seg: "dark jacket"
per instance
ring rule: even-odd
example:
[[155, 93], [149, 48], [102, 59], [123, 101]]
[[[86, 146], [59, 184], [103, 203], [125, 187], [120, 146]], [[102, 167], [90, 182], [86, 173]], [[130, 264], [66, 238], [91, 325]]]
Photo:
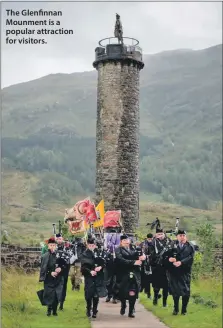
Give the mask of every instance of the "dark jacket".
[[152, 242], [152, 244], [154, 249], [151, 260], [152, 274], [152, 284], [154, 288], [158, 289], [163, 288], [168, 289], [168, 282], [166, 273], [166, 269], [163, 264], [163, 258], [162, 253], [167, 245], [169, 245], [173, 242], [168, 238], [164, 238], [163, 240], [159, 240], [155, 238], [154, 238]]
[[[115, 250], [116, 258], [115, 260], [117, 268], [116, 275], [116, 280], [119, 290], [119, 298], [122, 299], [128, 299], [129, 297], [129, 291], [134, 288], [136, 295], [137, 299], [138, 298], [138, 294], [140, 290], [141, 286], [141, 270], [140, 266], [138, 266], [134, 265], [135, 261], [139, 259], [138, 253], [136, 250], [130, 249], [129, 250], [125, 248], [120, 246]], [[133, 274], [133, 278], [129, 277], [131, 272]]]
[[[94, 252], [93, 252], [88, 249], [82, 254], [80, 261], [81, 259], [81, 271], [85, 279], [85, 299], [87, 300], [91, 299], [95, 296], [99, 297], [103, 297], [107, 296], [107, 292], [104, 280], [104, 273], [105, 261], [102, 259], [95, 257], [95, 256]], [[91, 271], [95, 269], [97, 266], [101, 266], [104, 268], [100, 270], [102, 271], [97, 272], [97, 273], [96, 277], [91, 275]]]
[[[62, 294], [64, 278], [63, 275], [63, 271], [65, 268], [65, 263], [56, 258], [56, 252], [52, 253], [49, 251], [43, 255], [41, 263], [39, 282], [44, 282], [44, 289], [43, 300], [46, 305], [52, 305], [55, 299], [56, 297], [60, 303]], [[51, 273], [55, 271], [56, 267], [60, 267], [61, 268], [61, 272], [55, 278], [51, 276]]]
[[86, 249], [86, 247], [82, 241], [74, 241], [72, 244], [72, 250], [74, 254], [75, 254], [77, 258], [74, 263], [74, 264], [76, 263], [80, 263], [80, 259], [83, 253]]
[[[172, 249], [167, 252], [165, 259], [165, 264], [167, 271], [167, 276], [169, 285], [170, 293], [174, 296], [190, 296], [191, 271], [194, 257], [194, 251], [195, 253], [194, 247], [190, 242], [186, 242], [182, 249], [180, 249], [178, 241], [175, 241]], [[181, 266], [177, 267], [174, 266], [173, 263], [169, 262], [169, 257], [175, 257], [177, 261], [181, 261]]]

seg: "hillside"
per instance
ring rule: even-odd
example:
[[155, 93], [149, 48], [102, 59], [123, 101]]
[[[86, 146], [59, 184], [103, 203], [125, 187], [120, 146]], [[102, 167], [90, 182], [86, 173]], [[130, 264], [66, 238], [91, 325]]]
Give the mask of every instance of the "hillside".
[[[165, 202], [198, 208], [205, 210], [214, 209], [222, 197], [222, 44], [206, 49], [197, 51], [187, 50], [170, 51], [144, 56], [145, 66], [141, 73], [140, 115], [141, 119], [140, 136], [140, 174], [141, 192]], [[31, 188], [24, 202], [29, 202], [29, 206], [36, 205], [43, 208], [51, 204], [60, 204], [61, 209], [73, 202], [73, 196], [94, 194], [95, 172], [96, 91], [97, 72], [90, 72], [67, 74], [54, 74], [32, 81], [2, 89], [2, 148], [3, 184], [7, 174], [29, 175], [29, 179], [22, 182], [25, 188]], [[7, 215], [13, 208], [7, 202], [3, 202], [4, 207], [3, 218], [21, 220], [22, 211]], [[14, 178], [7, 179], [8, 190], [13, 190]], [[59, 212], [50, 207], [51, 216], [56, 218]], [[17, 203], [19, 196], [16, 192], [10, 202]], [[7, 199], [5, 188], [3, 188], [3, 199]], [[28, 186], [32, 180], [32, 187]]]
[[[63, 221], [64, 213], [64, 208], [71, 206], [77, 201], [89, 195], [85, 193], [81, 195], [77, 195], [71, 192], [70, 198], [66, 200], [66, 204], [61, 200], [55, 199], [51, 201], [47, 201], [44, 206], [37, 202], [33, 190], [35, 190], [40, 178], [38, 175], [16, 171], [7, 171], [2, 174], [2, 188], [3, 192], [2, 199], [2, 231], [7, 230], [10, 238], [14, 243], [27, 244], [31, 245], [39, 242], [49, 237], [52, 233], [52, 223], [56, 223], [57, 229], [59, 220]], [[151, 229], [145, 224], [153, 222], [157, 216], [160, 218], [162, 226], [167, 230], [175, 228], [175, 217], [181, 217], [181, 226], [188, 230], [190, 238], [194, 238], [195, 231], [198, 226], [203, 223], [212, 223], [215, 229], [215, 234], [221, 236], [222, 230], [222, 203], [216, 204], [215, 208], [211, 210], [207, 210], [195, 209], [174, 204], [170, 204], [163, 202], [155, 195], [141, 193], [140, 198], [140, 224], [139, 229], [144, 236]]]

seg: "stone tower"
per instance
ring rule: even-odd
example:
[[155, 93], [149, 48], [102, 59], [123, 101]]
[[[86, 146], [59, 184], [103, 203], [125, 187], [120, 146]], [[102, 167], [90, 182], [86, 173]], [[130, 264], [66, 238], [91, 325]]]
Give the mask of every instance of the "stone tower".
[[99, 42], [99, 46], [95, 50], [95, 59], [93, 66], [98, 70], [97, 110], [96, 151], [96, 204], [103, 198], [105, 202], [105, 210], [122, 210], [122, 220], [125, 232], [133, 232], [138, 225], [139, 215], [139, 75], [140, 71], [144, 66], [142, 59], [142, 50], [137, 46], [139, 42], [131, 38], [122, 37], [122, 28], [120, 20], [120, 16], [116, 15], [115, 38], [110, 38], [104, 39]]

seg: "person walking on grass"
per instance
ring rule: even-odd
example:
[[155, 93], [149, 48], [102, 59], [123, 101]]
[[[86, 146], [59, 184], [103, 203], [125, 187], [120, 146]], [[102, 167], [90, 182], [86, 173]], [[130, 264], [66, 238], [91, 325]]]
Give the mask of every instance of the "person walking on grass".
[[179, 300], [182, 295], [182, 305], [181, 314], [186, 316], [187, 310], [187, 306], [189, 301], [190, 295], [191, 273], [192, 266], [195, 252], [193, 244], [187, 240], [186, 230], [178, 230], [177, 239], [174, 243], [172, 248], [167, 254], [165, 259], [167, 271], [167, 276], [169, 285], [169, 289], [174, 301], [174, 308], [173, 315], [177, 315], [179, 312]]
[[[61, 302], [60, 300], [59, 310], [63, 310], [64, 308], [64, 303], [66, 299], [67, 287], [68, 279], [69, 275], [70, 265], [69, 261], [68, 261], [65, 268], [63, 273], [64, 279], [62, 295]], [[63, 237], [59, 232], [57, 235], [56, 233], [57, 250], [61, 252], [67, 253], [68, 258], [69, 257], [68, 253], [70, 246], [67, 245], [67, 248]]]
[[61, 300], [63, 288], [64, 279], [63, 275], [63, 271], [66, 266], [66, 262], [62, 259], [58, 259], [56, 249], [56, 243], [55, 239], [48, 239], [48, 251], [42, 257], [40, 272], [39, 282], [44, 282], [44, 286], [43, 301], [47, 307], [47, 316], [51, 316], [52, 313], [54, 317], [57, 316], [57, 310], [58, 304]]
[[171, 242], [170, 238], [166, 237], [164, 232], [162, 228], [156, 228], [156, 232], [155, 236], [152, 241], [152, 246], [154, 247], [154, 251], [151, 259], [152, 275], [152, 283], [154, 291], [154, 294], [153, 305], [157, 305], [158, 303], [160, 289], [162, 289], [162, 295], [163, 307], [167, 307], [168, 289], [168, 282], [166, 273], [166, 269], [163, 264], [162, 254], [163, 250], [171, 244]]

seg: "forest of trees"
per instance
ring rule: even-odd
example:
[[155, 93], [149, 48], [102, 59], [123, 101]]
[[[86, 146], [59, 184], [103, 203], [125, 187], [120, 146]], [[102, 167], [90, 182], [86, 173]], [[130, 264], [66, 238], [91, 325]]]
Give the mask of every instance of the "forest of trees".
[[[39, 182], [37, 186], [33, 187], [32, 192], [36, 203], [40, 204], [55, 199], [62, 202], [67, 203], [71, 194], [82, 195], [88, 193], [94, 193], [95, 181], [95, 138], [78, 138], [74, 136], [70, 137], [47, 133], [32, 135], [28, 139], [3, 138], [2, 143], [2, 147], [3, 167], [32, 173], [38, 176]], [[222, 172], [221, 168], [222, 156], [220, 151], [222, 143], [220, 139], [211, 143], [203, 142], [201, 148], [198, 153], [196, 146], [195, 148], [188, 146], [182, 153], [180, 160], [171, 163], [165, 160], [165, 157], [158, 160], [159, 150], [163, 145], [163, 140], [156, 138], [149, 138], [141, 135], [140, 144], [140, 185], [141, 191], [148, 192], [161, 195], [164, 201], [205, 209], [209, 208], [212, 201], [221, 200], [222, 196]]]

